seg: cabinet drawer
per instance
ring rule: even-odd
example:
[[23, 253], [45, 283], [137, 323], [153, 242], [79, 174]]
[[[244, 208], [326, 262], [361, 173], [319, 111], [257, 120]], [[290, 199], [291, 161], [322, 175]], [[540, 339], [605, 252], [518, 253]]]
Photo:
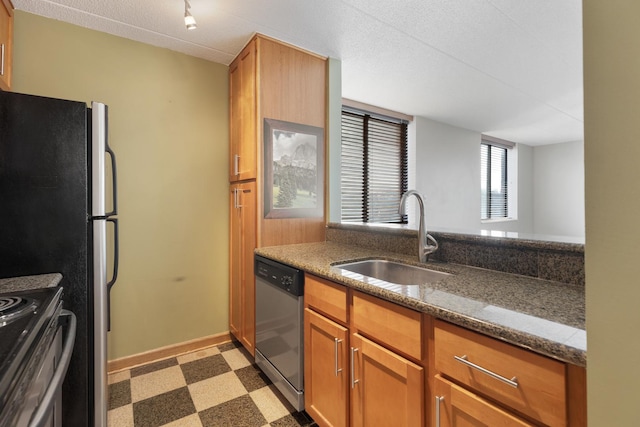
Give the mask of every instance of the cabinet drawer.
[[347, 288], [343, 286], [305, 273], [305, 287], [304, 294], [305, 305], [329, 316], [343, 323], [347, 324]]
[[356, 291], [353, 298], [352, 324], [357, 330], [371, 337], [375, 337], [376, 340], [418, 360], [422, 360], [422, 314], [418, 312], [378, 298]]
[[[448, 377], [531, 418], [550, 426], [566, 426], [566, 389], [565, 364], [480, 334], [437, 320], [434, 328], [435, 364], [436, 370]], [[512, 380], [512, 385], [490, 374], [495, 374], [506, 380]], [[469, 362], [477, 367], [470, 366]]]
[[533, 425], [506, 411], [493, 405], [475, 394], [444, 379], [437, 375], [435, 379], [435, 402], [434, 415], [436, 427], [475, 426], [531, 427]]

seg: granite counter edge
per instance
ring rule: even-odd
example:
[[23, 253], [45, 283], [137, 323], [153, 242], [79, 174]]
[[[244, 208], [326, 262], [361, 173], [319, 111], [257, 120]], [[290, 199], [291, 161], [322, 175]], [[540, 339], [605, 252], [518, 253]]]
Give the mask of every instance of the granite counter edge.
[[410, 297], [405, 296], [371, 285], [331, 273], [330, 268], [305, 263], [280, 253], [282, 247], [256, 248], [256, 254], [268, 257], [301, 269], [306, 272], [400, 305], [424, 313], [500, 340], [561, 361], [584, 367], [586, 366], [586, 351], [568, 344], [543, 338], [527, 332], [478, 319]]

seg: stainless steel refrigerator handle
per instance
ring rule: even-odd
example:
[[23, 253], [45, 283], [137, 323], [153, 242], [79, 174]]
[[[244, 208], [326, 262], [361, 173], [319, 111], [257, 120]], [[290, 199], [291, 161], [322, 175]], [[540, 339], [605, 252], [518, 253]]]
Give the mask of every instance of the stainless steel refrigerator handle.
[[119, 235], [118, 218], [109, 218], [105, 221], [113, 223], [114, 227], [114, 248], [113, 269], [113, 273], [112, 278], [107, 284], [107, 288], [109, 292], [112, 286], [114, 285], [117, 279], [119, 263]]
[[59, 390], [66, 373], [72, 354], [75, 341], [77, 321], [75, 314], [67, 310], [62, 310], [60, 317], [69, 317], [68, 325], [64, 340], [63, 349], [58, 365], [43, 397], [41, 403], [35, 413], [28, 427], [43, 427], [48, 420], [46, 417], [54, 401], [55, 395]]
[[[109, 146], [107, 141], [105, 141], [105, 150], [109, 155], [111, 160], [112, 172], [112, 204], [113, 210], [107, 213], [106, 212], [106, 216], [112, 216], [117, 215], [117, 177], [116, 158], [114, 153]], [[105, 129], [105, 133], [109, 130]], [[108, 121], [108, 118], [104, 119]]]

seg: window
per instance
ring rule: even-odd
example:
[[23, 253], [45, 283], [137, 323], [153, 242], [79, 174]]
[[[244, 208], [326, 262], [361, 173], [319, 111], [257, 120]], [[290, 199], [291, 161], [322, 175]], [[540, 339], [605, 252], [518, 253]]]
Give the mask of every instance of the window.
[[342, 112], [341, 197], [341, 216], [343, 222], [388, 223], [406, 223], [406, 217], [398, 214], [399, 203], [403, 193], [407, 191], [407, 120], [396, 119], [344, 106]]
[[509, 151], [513, 148], [514, 144], [504, 141], [496, 141], [483, 136], [481, 147], [481, 220], [502, 219], [509, 218], [509, 207], [510, 203], [509, 196], [510, 191], [508, 177], [508, 173], [510, 169], [509, 160]]

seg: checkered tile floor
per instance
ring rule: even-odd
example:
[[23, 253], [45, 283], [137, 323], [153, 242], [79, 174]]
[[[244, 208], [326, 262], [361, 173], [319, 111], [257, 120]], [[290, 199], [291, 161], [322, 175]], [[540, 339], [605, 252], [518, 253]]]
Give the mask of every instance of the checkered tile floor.
[[265, 426], [316, 426], [305, 412], [297, 412], [281, 396], [269, 380], [253, 362], [253, 358], [236, 341], [115, 373], [109, 375], [109, 400], [108, 427], [195, 427], [224, 426], [260, 427]]

